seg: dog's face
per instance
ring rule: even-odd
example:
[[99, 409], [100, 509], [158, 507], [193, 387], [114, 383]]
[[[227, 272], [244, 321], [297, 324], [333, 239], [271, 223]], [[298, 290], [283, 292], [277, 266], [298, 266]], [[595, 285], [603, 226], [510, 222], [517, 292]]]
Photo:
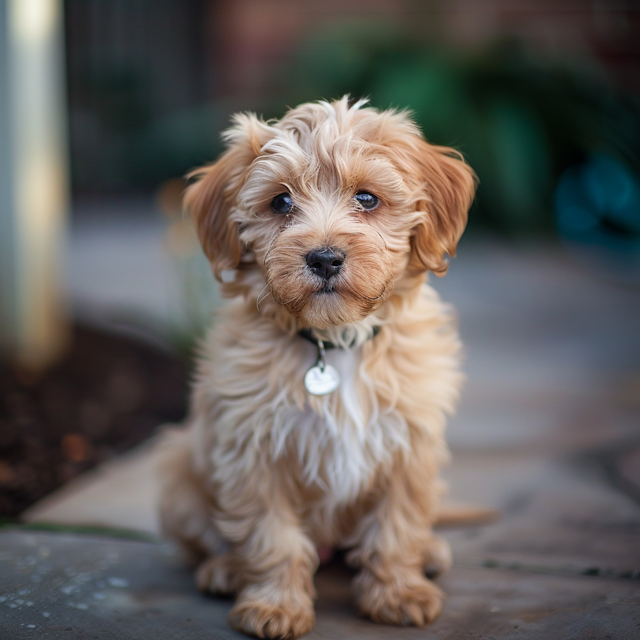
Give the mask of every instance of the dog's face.
[[382, 305], [402, 277], [414, 276], [429, 269], [441, 274], [446, 271], [445, 253], [452, 255], [463, 231], [474, 192], [474, 172], [450, 149], [428, 145], [406, 114], [350, 106], [346, 98], [334, 103], [305, 104], [288, 112], [280, 121], [266, 123], [251, 115], [235, 116], [235, 126], [225, 133], [229, 148], [218, 162], [193, 173], [201, 179], [188, 188], [184, 202], [193, 215], [203, 247], [218, 278], [228, 268], [252, 274], [246, 279], [255, 298], [268, 294], [303, 325], [321, 329], [360, 320]]

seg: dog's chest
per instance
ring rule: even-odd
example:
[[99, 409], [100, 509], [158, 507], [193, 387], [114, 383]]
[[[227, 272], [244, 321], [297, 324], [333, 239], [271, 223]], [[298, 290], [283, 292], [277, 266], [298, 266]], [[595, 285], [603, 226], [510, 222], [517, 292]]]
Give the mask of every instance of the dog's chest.
[[327, 351], [327, 363], [335, 367], [340, 376], [340, 383], [337, 389], [329, 395], [321, 397], [308, 396], [304, 411], [294, 407], [288, 419], [274, 423], [273, 454], [277, 459], [285, 450], [296, 457], [302, 482], [307, 485], [315, 485], [323, 489], [327, 500], [335, 504], [352, 502], [369, 483], [380, 466], [389, 462], [399, 447], [408, 447], [408, 427], [402, 415], [394, 408], [381, 406], [375, 390], [375, 383], [361, 370], [362, 350], [357, 349]]

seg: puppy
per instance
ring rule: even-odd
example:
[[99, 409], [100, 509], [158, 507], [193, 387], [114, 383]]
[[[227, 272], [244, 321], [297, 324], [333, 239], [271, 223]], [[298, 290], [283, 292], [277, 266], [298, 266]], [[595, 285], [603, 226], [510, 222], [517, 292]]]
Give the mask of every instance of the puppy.
[[449, 546], [431, 532], [442, 489], [437, 473], [448, 455], [444, 437], [445, 416], [454, 409], [461, 381], [458, 365], [460, 344], [447, 309], [425, 281], [427, 270], [442, 276], [464, 229], [476, 186], [473, 172], [452, 149], [429, 145], [406, 113], [375, 110], [345, 99], [303, 105], [289, 111], [281, 120], [265, 122], [251, 114], [238, 114], [224, 136], [228, 148], [216, 163], [194, 171], [184, 200], [224, 296], [232, 299], [204, 343], [199, 358], [187, 428], [167, 438], [162, 468], [161, 519], [164, 531], [200, 559], [196, 583], [205, 591], [238, 596], [228, 618], [234, 628], [264, 638], [295, 638], [313, 629], [313, 578], [320, 548], [346, 548], [348, 561], [357, 569], [352, 586], [359, 611], [381, 623], [423, 626], [442, 610], [443, 593], [424, 573], [434, 574], [450, 566]]

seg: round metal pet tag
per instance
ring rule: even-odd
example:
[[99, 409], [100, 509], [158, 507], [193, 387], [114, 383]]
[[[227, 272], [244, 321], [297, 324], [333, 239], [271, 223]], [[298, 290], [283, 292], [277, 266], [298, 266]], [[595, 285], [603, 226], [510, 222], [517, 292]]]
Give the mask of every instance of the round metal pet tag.
[[308, 393], [317, 396], [321, 396], [326, 395], [336, 390], [340, 383], [340, 377], [338, 371], [332, 366], [325, 363], [319, 362], [307, 371], [304, 377], [304, 384]]

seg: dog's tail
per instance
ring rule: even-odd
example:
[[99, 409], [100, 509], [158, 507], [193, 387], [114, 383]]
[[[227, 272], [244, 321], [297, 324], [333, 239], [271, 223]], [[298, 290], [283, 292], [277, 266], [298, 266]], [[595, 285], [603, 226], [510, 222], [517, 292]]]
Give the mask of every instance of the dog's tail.
[[499, 520], [500, 514], [496, 509], [475, 505], [470, 505], [458, 503], [444, 502], [438, 509], [434, 526], [439, 527], [448, 527], [469, 526], [487, 524]]

